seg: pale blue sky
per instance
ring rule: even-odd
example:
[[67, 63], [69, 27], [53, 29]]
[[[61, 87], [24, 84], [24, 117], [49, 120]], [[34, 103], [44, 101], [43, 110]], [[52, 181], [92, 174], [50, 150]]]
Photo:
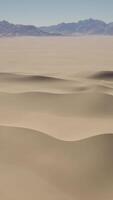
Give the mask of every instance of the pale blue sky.
[[82, 19], [91, 18], [100, 19], [104, 20], [108, 22], [113, 21], [113, 0], [0, 0], [0, 20], [4, 19], [10, 21], [10, 22], [26, 24], [42, 25], [46, 25], [55, 24], [62, 22], [74, 22]]

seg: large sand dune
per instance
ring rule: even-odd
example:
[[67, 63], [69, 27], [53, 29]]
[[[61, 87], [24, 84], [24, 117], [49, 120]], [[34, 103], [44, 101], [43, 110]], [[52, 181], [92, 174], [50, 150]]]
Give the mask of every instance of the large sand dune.
[[[10, 73], [0, 73], [0, 85], [1, 83], [0, 92], [0, 115], [1, 119], [0, 124], [14, 126], [24, 127], [42, 131], [60, 139], [68, 140], [72, 140], [79, 139], [95, 135], [96, 134], [102, 134], [112, 132], [113, 128], [112, 118], [113, 116], [113, 90], [112, 81], [100, 80], [94, 79], [95, 73], [90, 77], [82, 74], [78, 76], [76, 75], [74, 79], [68, 77], [68, 78], [63, 79], [53, 76], [48, 77], [48, 76], [20, 74]], [[108, 72], [112, 74], [112, 70]], [[77, 131], [75, 134], [75, 129]], [[98, 72], [99, 74], [102, 72]]]
[[5, 200], [16, 200], [20, 199], [25, 200], [37, 199], [44, 200], [100, 200], [113, 199], [113, 158], [112, 158], [113, 144], [113, 58], [112, 54], [113, 50], [113, 37], [71, 37], [64, 38], [58, 37], [56, 38], [18, 38], [0, 39], [0, 199]]
[[4, 200], [9, 199], [45, 199], [76, 199], [80, 200], [85, 199], [95, 199], [99, 200], [101, 199], [105, 200], [107, 199], [112, 200], [113, 194], [113, 159], [112, 155], [113, 147], [113, 135], [105, 135], [94, 137], [90, 139], [86, 139], [82, 141], [74, 142], [66, 142], [55, 139], [43, 133], [38, 132], [31, 130], [18, 128], [0, 127], [0, 178], [1, 176], [0, 185], [0, 198]]

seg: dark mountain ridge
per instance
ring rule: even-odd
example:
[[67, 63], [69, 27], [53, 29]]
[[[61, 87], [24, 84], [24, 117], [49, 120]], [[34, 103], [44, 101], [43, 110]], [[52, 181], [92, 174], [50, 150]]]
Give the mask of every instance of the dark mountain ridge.
[[41, 30], [46, 31], [50, 33], [59, 33], [63, 35], [113, 35], [113, 23], [108, 23], [108, 24], [103, 21], [99, 20], [91, 19], [86, 19], [88, 20], [83, 20], [73, 23], [75, 22], [71, 23], [63, 23], [56, 25], [45, 27], [40, 27]]
[[45, 31], [44, 31], [37, 27], [32, 25], [28, 25], [14, 24], [10, 23], [6, 21], [0, 21], [0, 37], [6, 37], [21, 36], [46, 36], [57, 35], [55, 34], [49, 33]]
[[111, 23], [105, 23], [104, 21], [93, 19], [85, 19], [87, 20], [82, 20], [77, 22], [69, 23], [63, 23], [56, 25], [42, 27], [38, 27], [31, 25], [26, 25], [16, 24], [10, 23], [4, 20], [2, 21], [0, 21], [0, 37], [4, 37], [23, 36], [57, 36], [76, 35], [113, 35], [113, 22]]

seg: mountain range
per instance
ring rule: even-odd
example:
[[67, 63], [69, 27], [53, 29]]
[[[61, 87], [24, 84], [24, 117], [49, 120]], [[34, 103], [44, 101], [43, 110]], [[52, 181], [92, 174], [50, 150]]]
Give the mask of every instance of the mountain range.
[[77, 22], [69, 23], [62, 23], [57, 25], [38, 27], [31, 25], [12, 24], [7, 21], [3, 20], [4, 21], [0, 21], [0, 37], [4, 37], [23, 36], [60, 36], [79, 35], [113, 35], [113, 22], [111, 23], [105, 23], [104, 21], [92, 19], [85, 19], [87, 20], [82, 20]]
[[6, 37], [21, 36], [49, 36], [60, 35], [56, 33], [57, 34], [47, 32], [42, 30], [41, 29], [37, 27], [32, 25], [28, 25], [14, 24], [8, 22], [8, 21], [2, 20], [4, 21], [0, 21], [0, 37]]

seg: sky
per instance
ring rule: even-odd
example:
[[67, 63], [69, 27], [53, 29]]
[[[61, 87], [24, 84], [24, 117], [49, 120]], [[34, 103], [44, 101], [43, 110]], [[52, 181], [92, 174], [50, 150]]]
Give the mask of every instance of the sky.
[[113, 0], [0, 0], [0, 20], [8, 20], [8, 21], [13, 23], [28, 24], [33, 24], [39, 26], [57, 24], [63, 22], [74, 22], [85, 19], [91, 18], [103, 20], [107, 22], [113, 22]]

